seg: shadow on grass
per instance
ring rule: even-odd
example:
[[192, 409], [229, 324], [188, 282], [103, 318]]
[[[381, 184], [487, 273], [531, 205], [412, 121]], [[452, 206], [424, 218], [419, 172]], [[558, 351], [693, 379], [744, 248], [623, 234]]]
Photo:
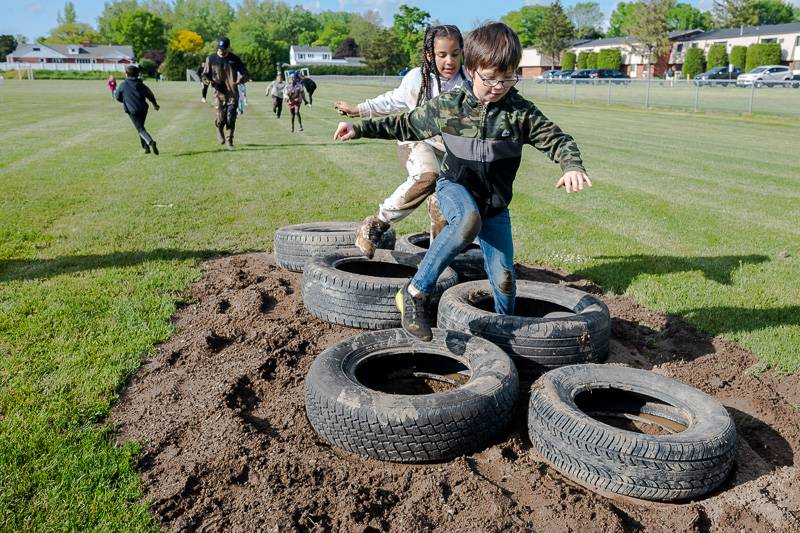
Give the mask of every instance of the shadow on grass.
[[48, 259], [8, 259], [0, 260], [0, 282], [9, 281], [42, 279], [62, 274], [106, 268], [113, 268], [130, 266], [152, 261], [203, 259], [229, 254], [223, 250], [192, 250], [156, 249], [148, 251], [138, 251], [118, 252], [101, 255], [86, 255], [64, 256]]
[[589, 279], [600, 283], [606, 291], [610, 291], [622, 295], [639, 275], [660, 275], [680, 272], [701, 271], [706, 278], [730, 286], [733, 273], [744, 265], [763, 263], [769, 261], [768, 255], [742, 255], [697, 257], [686, 257], [647, 255], [613, 256], [598, 256], [594, 258], [604, 263], [576, 271], [575, 276]]
[[[316, 146], [340, 146], [345, 143], [332, 141], [330, 142], [304, 143], [300, 142], [296, 143], [260, 144], [249, 143], [235, 144], [233, 152], [242, 151], [263, 151], [271, 149], [286, 149], [290, 148], [294, 149], [298, 148]], [[208, 150], [178, 152], [170, 154], [162, 151], [162, 155], [170, 157], [184, 157], [204, 154], [223, 153], [229, 153], [224, 147], [220, 146], [221, 147]], [[357, 142], [349, 141], [346, 143], [348, 146], [368, 144], [364, 142]]]

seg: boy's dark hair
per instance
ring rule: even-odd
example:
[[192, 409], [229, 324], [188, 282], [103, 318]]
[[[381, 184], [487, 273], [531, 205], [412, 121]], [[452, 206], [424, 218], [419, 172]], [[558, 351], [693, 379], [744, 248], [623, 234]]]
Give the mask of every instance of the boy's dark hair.
[[420, 91], [418, 97], [417, 105], [423, 104], [423, 102], [432, 98], [432, 89], [430, 81], [430, 74], [434, 72], [438, 89], [441, 93], [441, 83], [439, 79], [439, 73], [436, 65], [434, 53], [434, 46], [436, 38], [452, 38], [458, 42], [463, 54], [464, 42], [462, 35], [458, 27], [454, 25], [439, 25], [435, 26], [427, 26], [423, 41], [421, 73], [422, 77], [422, 82]]
[[516, 33], [507, 25], [501, 22], [487, 22], [469, 32], [466, 40], [464, 52], [464, 62], [467, 69], [473, 71], [479, 68], [494, 69], [503, 72], [516, 71], [521, 60], [522, 48], [520, 41]]
[[138, 77], [140, 72], [140, 70], [138, 66], [134, 65], [127, 65], [125, 68], [125, 72], [128, 77]]

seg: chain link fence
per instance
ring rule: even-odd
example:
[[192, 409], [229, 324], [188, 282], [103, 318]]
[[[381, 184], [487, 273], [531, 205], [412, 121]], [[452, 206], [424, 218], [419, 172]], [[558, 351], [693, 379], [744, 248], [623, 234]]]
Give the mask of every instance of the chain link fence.
[[[616, 79], [547, 81], [534, 78], [522, 78], [516, 87], [525, 97], [534, 101], [553, 100], [581, 104], [621, 105], [649, 109], [676, 109], [699, 112], [721, 112], [743, 114], [764, 114], [800, 117], [800, 80], [765, 82], [747, 85], [737, 84], [735, 80], [647, 80]], [[372, 85], [389, 88], [398, 86], [402, 78], [398, 76], [314, 76], [315, 80], [344, 84], [355, 84]]]

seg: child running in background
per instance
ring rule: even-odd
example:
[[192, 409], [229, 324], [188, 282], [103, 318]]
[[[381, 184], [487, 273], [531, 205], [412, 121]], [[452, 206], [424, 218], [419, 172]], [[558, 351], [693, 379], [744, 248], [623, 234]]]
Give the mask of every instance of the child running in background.
[[460, 252], [477, 237], [484, 256], [484, 264], [493, 292], [495, 312], [499, 314], [514, 314], [516, 288], [511, 223], [508, 207], [512, 197], [512, 185], [520, 164], [523, 145], [530, 144], [560, 165], [563, 174], [556, 184], [557, 188], [564, 187], [568, 193], [592, 185], [584, 169], [579, 149], [575, 141], [544, 116], [533, 103], [523, 98], [513, 87], [519, 79], [515, 72], [521, 59], [522, 48], [517, 34], [504, 23], [487, 23], [470, 32], [464, 50], [465, 66], [471, 79], [459, 90], [448, 92], [410, 112], [377, 120], [364, 120], [358, 125], [341, 122], [334, 134], [334, 139], [379, 138], [417, 141], [441, 134], [447, 151], [441, 174], [436, 184], [436, 193], [447, 224], [432, 242], [413, 278], [398, 292], [396, 300], [401, 313], [403, 329], [425, 341], [432, 339], [431, 317], [427, 304], [439, 276]]
[[[469, 78], [462, 65], [463, 38], [458, 28], [452, 25], [439, 25], [427, 28], [424, 35], [421, 67], [414, 68], [405, 75], [398, 88], [356, 105], [351, 105], [341, 101], [334, 103], [338, 113], [353, 117], [379, 117], [412, 110], [442, 93], [459, 87]], [[431, 241], [445, 224], [437, 203], [434, 192], [445, 150], [441, 136], [436, 136], [421, 142], [398, 141], [398, 155], [408, 174], [406, 180], [387, 198], [379, 206], [377, 215], [367, 217], [357, 233], [356, 246], [368, 257], [372, 257], [384, 232], [393, 224], [405, 218], [427, 199], [431, 224]]]
[[111, 94], [112, 99], [116, 98], [115, 97], [115, 92], [117, 87], [117, 83], [116, 79], [114, 75], [110, 75], [107, 84]]
[[287, 105], [291, 113], [291, 131], [295, 132], [295, 118], [296, 116], [299, 124], [299, 130], [303, 131], [302, 119], [300, 109], [302, 103], [306, 102], [304, 87], [301, 82], [299, 73], [295, 72], [292, 77], [292, 81], [285, 89], [285, 93], [284, 97], [287, 101]]
[[239, 95], [237, 114], [241, 116], [244, 114], [244, 110], [247, 103], [246, 83], [243, 76], [239, 72], [239, 80], [237, 83], [237, 88]]
[[156, 143], [145, 129], [145, 123], [148, 111], [147, 100], [151, 101], [157, 112], [160, 108], [152, 92], [139, 77], [139, 68], [134, 65], [128, 65], [125, 69], [127, 77], [120, 85], [116, 92], [117, 101], [122, 102], [124, 111], [128, 114], [139, 135], [142, 148], [146, 154], [152, 153], [159, 155]]
[[272, 101], [273, 105], [272, 110], [278, 120], [281, 115], [285, 88], [286, 88], [286, 84], [284, 81], [284, 77], [282, 72], [278, 72], [276, 79], [269, 84], [266, 90], [265, 96], [272, 96]]
[[301, 73], [301, 81], [308, 97], [308, 105], [313, 107], [313, 95], [317, 88], [316, 84], [310, 77], [306, 76]]

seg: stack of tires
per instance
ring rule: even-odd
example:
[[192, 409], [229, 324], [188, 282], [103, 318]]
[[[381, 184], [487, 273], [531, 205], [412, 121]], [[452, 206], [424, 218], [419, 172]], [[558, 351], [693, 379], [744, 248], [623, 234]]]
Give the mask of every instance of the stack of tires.
[[400, 329], [400, 315], [395, 306], [395, 295], [415, 273], [430, 241], [426, 233], [398, 238], [395, 250], [393, 232], [370, 260], [354, 247], [357, 223], [318, 223], [284, 227], [276, 233], [275, 252], [277, 264], [302, 273], [304, 306], [319, 319], [346, 326], [372, 330], [333, 345], [318, 355], [305, 380], [306, 411], [313, 428], [331, 444], [362, 456], [397, 462], [439, 461], [478, 451], [496, 441], [511, 423], [513, 407], [519, 396], [519, 376], [542, 376], [533, 383], [528, 410], [528, 430], [533, 447], [543, 460], [567, 477], [595, 490], [654, 500], [690, 499], [714, 489], [729, 475], [735, 453], [735, 429], [731, 417], [719, 403], [698, 390], [650, 372], [613, 365], [601, 365], [609, 350], [610, 322], [608, 307], [596, 296], [568, 287], [530, 281], [517, 281], [516, 315], [496, 315], [490, 283], [484, 279], [481, 249], [467, 248], [439, 278], [430, 304], [438, 308], [433, 340], [425, 343]]

